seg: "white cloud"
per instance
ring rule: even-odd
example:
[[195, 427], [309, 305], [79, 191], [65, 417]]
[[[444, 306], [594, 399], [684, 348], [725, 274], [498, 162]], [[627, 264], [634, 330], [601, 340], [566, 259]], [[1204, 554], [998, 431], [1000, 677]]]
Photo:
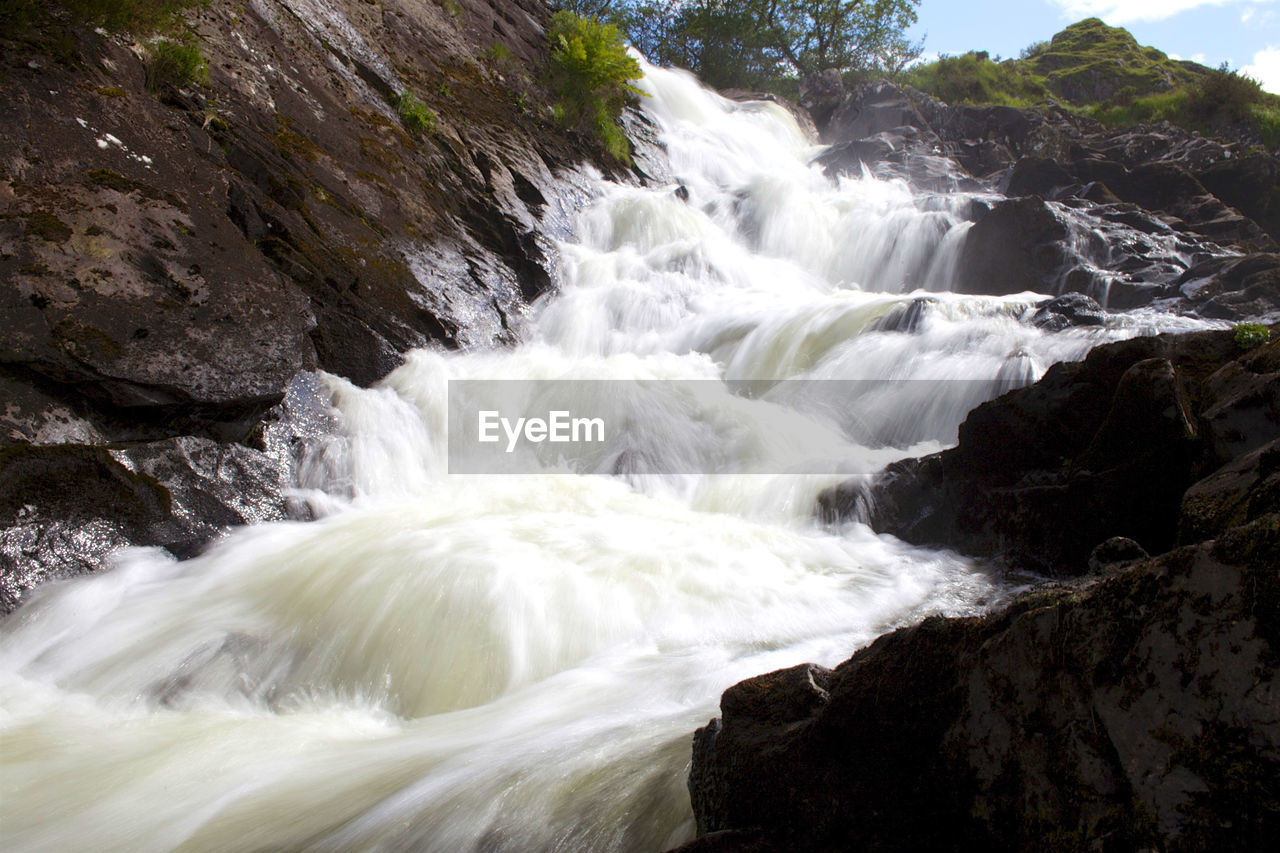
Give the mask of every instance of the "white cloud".
[[1086, 17], [1100, 17], [1115, 26], [1138, 21], [1153, 21], [1162, 20], [1202, 6], [1218, 6], [1240, 2], [1242, 0], [1051, 0], [1054, 4], [1062, 8], [1065, 16], [1075, 20]]
[[1197, 63], [1201, 65], [1207, 65], [1208, 61], [1204, 53], [1196, 53], [1191, 56], [1191, 61]]
[[1255, 54], [1252, 63], [1241, 68], [1240, 72], [1259, 81], [1265, 90], [1280, 95], [1280, 47], [1269, 46]]

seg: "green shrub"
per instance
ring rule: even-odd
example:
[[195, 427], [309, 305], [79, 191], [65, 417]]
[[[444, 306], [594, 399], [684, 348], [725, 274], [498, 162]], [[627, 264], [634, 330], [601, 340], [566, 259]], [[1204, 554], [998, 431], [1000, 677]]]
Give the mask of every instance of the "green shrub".
[[1280, 98], [1263, 91], [1256, 81], [1223, 68], [1205, 73], [1198, 83], [1143, 97], [1125, 97], [1123, 91], [1106, 103], [1090, 106], [1087, 112], [1110, 126], [1169, 121], [1188, 129], [1210, 134], [1223, 132], [1225, 126], [1242, 125], [1253, 130], [1268, 149], [1280, 146]]
[[457, 0], [435, 0], [436, 4], [447, 13], [448, 13], [456, 25], [461, 23], [463, 11]]
[[1253, 349], [1267, 343], [1270, 339], [1270, 330], [1265, 325], [1254, 323], [1242, 323], [1234, 326], [1234, 342], [1243, 349]]
[[624, 163], [630, 163], [630, 145], [618, 122], [623, 109], [643, 93], [631, 83], [643, 76], [639, 64], [629, 53], [617, 26], [561, 10], [553, 16], [548, 34], [551, 45], [551, 65], [547, 81], [557, 101], [552, 112], [559, 123], [593, 134], [613, 157]]
[[1186, 107], [1188, 118], [1195, 122], [1207, 124], [1219, 119], [1234, 121], [1249, 121], [1251, 107], [1264, 102], [1265, 97], [1259, 82], [1223, 67], [1207, 73], [1201, 81], [1190, 89]]
[[428, 133], [435, 131], [437, 120], [437, 115], [411, 92], [406, 90], [396, 98], [395, 106], [405, 128], [414, 133]]
[[1046, 40], [1033, 43], [1022, 50], [1019, 55], [1022, 59], [1033, 58], [1047, 52], [1050, 47], [1050, 42]]
[[180, 41], [162, 38], [150, 45], [146, 80], [149, 90], [159, 93], [184, 89], [206, 82], [208, 78], [208, 67], [197, 40], [189, 35]]

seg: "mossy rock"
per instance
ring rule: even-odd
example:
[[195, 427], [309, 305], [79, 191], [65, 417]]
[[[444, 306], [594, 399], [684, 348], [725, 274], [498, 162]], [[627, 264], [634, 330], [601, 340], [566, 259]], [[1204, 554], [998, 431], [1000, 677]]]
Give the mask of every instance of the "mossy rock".
[[68, 225], [55, 215], [47, 211], [36, 211], [26, 216], [27, 234], [57, 244], [65, 243], [72, 235], [72, 230]]

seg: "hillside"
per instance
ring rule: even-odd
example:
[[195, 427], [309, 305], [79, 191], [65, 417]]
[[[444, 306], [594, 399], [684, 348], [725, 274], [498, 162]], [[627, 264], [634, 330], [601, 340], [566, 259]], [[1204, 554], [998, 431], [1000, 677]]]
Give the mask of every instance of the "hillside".
[[1096, 17], [1073, 24], [1054, 36], [1049, 43], [1035, 46], [1025, 59], [1015, 61], [1025, 73], [1043, 81], [1047, 89], [1060, 99], [1073, 104], [1095, 103], [1109, 100], [1128, 89], [1135, 95], [1148, 95], [1199, 83], [1210, 70], [1193, 62], [1172, 60], [1157, 48], [1141, 46], [1127, 30], [1108, 26]]
[[1154, 47], [1142, 46], [1126, 29], [1108, 26], [1095, 17], [1071, 25], [1048, 40], [1027, 48], [1021, 58], [994, 62], [986, 52], [971, 52], [918, 66], [905, 73], [906, 83], [948, 103], [1027, 107], [1050, 102], [1093, 117], [1115, 127], [1166, 120], [1190, 130], [1260, 145], [1273, 150], [1280, 146], [1280, 98], [1262, 91], [1256, 82], [1227, 71], [1173, 59]]

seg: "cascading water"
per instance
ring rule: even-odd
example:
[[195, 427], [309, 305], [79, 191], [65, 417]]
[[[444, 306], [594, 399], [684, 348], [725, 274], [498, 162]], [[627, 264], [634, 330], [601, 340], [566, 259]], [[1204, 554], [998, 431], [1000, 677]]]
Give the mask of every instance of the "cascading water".
[[[909, 547], [855, 524], [829, 531], [811, 520], [815, 495], [855, 462], [866, 469], [947, 444], [971, 406], [1103, 341], [1191, 324], [1158, 314], [1115, 316], [1106, 327], [1045, 333], [1023, 321], [1039, 297], [960, 297], [945, 291], [964, 232], [965, 195], [914, 194], [904, 182], [826, 177], [810, 160], [818, 153], [779, 106], [723, 101], [680, 73], [649, 69], [645, 108], [659, 128], [676, 184], [646, 188], [602, 182], [579, 222], [580, 241], [563, 246], [561, 291], [533, 311], [516, 350], [454, 354], [416, 352], [379, 387], [363, 391], [336, 377], [320, 377], [339, 428], [304, 463], [304, 492], [320, 520], [241, 529], [200, 556], [180, 564], [148, 549], [117, 554], [112, 572], [39, 590], [0, 633], [0, 825], [10, 850], [662, 850], [693, 835], [685, 784], [691, 731], [715, 713], [720, 691], [742, 678], [807, 660], [835, 664], [885, 630], [935, 612], [970, 613], [999, 591], [965, 558]], [[450, 477], [445, 471], [448, 379], [704, 379], [719, 391], [635, 414], [623, 439], [631, 446], [696, 463], [682, 475]], [[787, 477], [775, 467], [791, 421], [821, 419], [813, 400], [733, 394], [737, 379], [873, 379], [934, 381], [877, 383], [808, 432], [831, 474]]]

